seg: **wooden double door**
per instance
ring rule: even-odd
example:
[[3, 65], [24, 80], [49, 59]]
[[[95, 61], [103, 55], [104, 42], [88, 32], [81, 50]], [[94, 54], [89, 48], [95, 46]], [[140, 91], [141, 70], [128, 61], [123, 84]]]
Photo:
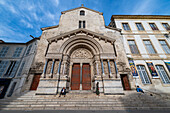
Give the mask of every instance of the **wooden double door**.
[[91, 90], [91, 76], [90, 72], [91, 74], [90, 65], [88, 64], [83, 64], [81, 69], [80, 64], [73, 64], [72, 70], [71, 85], [71, 90], [80, 90], [80, 85], [82, 85], [82, 90]]

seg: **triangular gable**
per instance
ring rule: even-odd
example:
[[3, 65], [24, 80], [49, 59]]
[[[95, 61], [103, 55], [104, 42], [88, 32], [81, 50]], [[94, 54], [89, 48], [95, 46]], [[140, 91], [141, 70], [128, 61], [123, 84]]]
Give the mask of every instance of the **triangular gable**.
[[98, 38], [100, 40], [104, 40], [105, 42], [109, 42], [113, 44], [115, 40], [115, 39], [110, 38], [106, 36], [102, 35], [92, 31], [86, 30], [88, 29], [81, 28], [79, 29], [78, 29], [65, 33], [61, 35], [56, 36], [48, 39], [46, 40], [50, 43], [56, 41], [57, 42], [59, 40], [63, 40], [64, 38], [68, 38], [69, 36], [69, 38], [73, 36], [75, 36], [80, 33], [85, 34], [94, 38]]
[[75, 10], [82, 8], [95, 12], [101, 14], [99, 15], [104, 15], [102, 14], [104, 13], [100, 12], [87, 8], [88, 7], [84, 7], [83, 3], [81, 6], [82, 7], [79, 7], [72, 9], [61, 12], [61, 14], [65, 14], [67, 12]]

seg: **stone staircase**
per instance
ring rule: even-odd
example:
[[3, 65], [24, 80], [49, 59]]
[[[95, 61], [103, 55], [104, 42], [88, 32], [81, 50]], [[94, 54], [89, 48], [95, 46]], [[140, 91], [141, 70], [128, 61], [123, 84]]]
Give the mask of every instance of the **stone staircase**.
[[124, 91], [125, 95], [106, 95], [100, 94], [100, 96], [97, 96], [93, 93], [88, 93], [90, 92], [82, 93], [74, 92], [67, 93], [66, 97], [60, 96], [62, 97], [58, 97], [58, 95], [35, 95], [35, 91], [31, 91], [26, 93], [19, 97], [13, 97], [6, 99], [1, 99], [0, 102], [0, 110], [139, 110], [137, 109], [144, 110], [152, 110], [150, 109], [159, 110], [170, 110], [170, 96], [165, 95], [161, 95], [153, 94], [151, 97], [150, 93], [138, 93], [134, 91]]

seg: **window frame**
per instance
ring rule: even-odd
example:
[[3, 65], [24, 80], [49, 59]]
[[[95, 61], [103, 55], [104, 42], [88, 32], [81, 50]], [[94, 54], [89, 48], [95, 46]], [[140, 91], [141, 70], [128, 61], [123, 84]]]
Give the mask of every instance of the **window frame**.
[[[31, 51], [33, 46], [32, 44], [28, 46], [27, 50], [25, 54], [26, 56], [30, 54], [30, 51]], [[28, 50], [29, 50], [29, 53]], [[30, 47], [31, 46], [31, 47]], [[30, 49], [30, 50], [29, 49]]]
[[86, 28], [86, 21], [85, 20], [81, 21], [83, 20], [79, 20], [79, 28]]
[[[169, 78], [169, 81], [170, 81], [170, 76], [168, 75], [167, 70], [165, 69], [166, 67], [163, 65], [162, 64], [157, 64], [155, 65], [157, 72], [161, 80], [161, 81], [163, 84], [168, 84], [169, 86], [170, 82], [169, 83], [164, 83], [164, 81], [163, 82], [162, 75], [160, 75], [160, 73], [159, 73], [160, 71], [157, 69], [157, 66], [162, 66], [165, 74], [166, 73], [167, 77]], [[162, 73], [161, 74], [162, 74]]]
[[[165, 22], [162, 22], [161, 24], [166, 31], [170, 31], [170, 27], [169, 23]], [[169, 28], [168, 30], [165, 28], [163, 24], [168, 24]]]
[[[2, 46], [1, 51], [0, 51], [0, 58], [4, 58], [8, 52], [10, 48], [9, 46]], [[6, 49], [4, 50], [4, 48]], [[3, 55], [3, 54], [5, 54]], [[6, 52], [5, 52], [6, 51]]]
[[[157, 23], [151, 22], [149, 22], [149, 25], [152, 31], [160, 31], [159, 30], [159, 29], [156, 24]], [[154, 24], [156, 27], [156, 29], [155, 30], [153, 29], [152, 28], [150, 24]]]
[[10, 61], [5, 60], [1, 60], [0, 63], [3, 61], [3, 62], [7, 64], [3, 65], [3, 68], [5, 65], [4, 71], [3, 71], [1, 76], [0, 77], [1, 78], [3, 78], [5, 73], [6, 73], [7, 70], [9, 66]]
[[[124, 31], [131, 31], [131, 28], [128, 22], [122, 22], [121, 24]], [[129, 28], [129, 30], [125, 30], [123, 24], [127, 24]]]
[[[128, 39], [127, 41], [129, 49], [130, 49], [131, 54], [136, 55], [140, 55], [140, 52], [136, 43], [135, 39]], [[138, 51], [138, 53], [132, 53], [129, 43], [129, 41], [134, 41], [136, 48]]]
[[170, 47], [166, 40], [167, 39], [158, 39], [158, 41], [161, 47], [165, 53], [166, 54], [168, 54], [169, 56], [170, 53], [166, 53], [166, 52], [162, 46], [160, 42], [161, 41], [165, 41], [166, 44], [169, 48], [170, 50]]
[[[154, 46], [153, 45], [151, 40], [149, 39], [143, 39], [143, 43], [145, 46], [145, 48], [148, 54], [150, 55], [157, 55], [157, 52]], [[156, 52], [153, 54], [154, 53], [149, 53], [149, 51], [147, 47], [144, 42], [145, 41], [150, 41], [150, 45], [151, 43], [153, 50]]]
[[[151, 78], [149, 77], [149, 74], [146, 68], [147, 66], [145, 66], [144, 64], [138, 64], [136, 65], [137, 71], [139, 75], [142, 83], [142, 84], [144, 84], [144, 85], [149, 85], [153, 83], [151, 82]], [[143, 66], [147, 75], [147, 78], [149, 80], [149, 83], [146, 83], [146, 80], [145, 79], [143, 79], [145, 77], [143, 76], [143, 72], [141, 76], [140, 73], [141, 70], [139, 71], [138, 66]], [[145, 80], [145, 81], [142, 81], [142, 80]], [[145, 83], [143, 83], [143, 82], [145, 82]], [[143, 70], [142, 70], [143, 71]]]
[[[140, 22], [135, 22], [135, 23], [137, 30], [141, 32], [145, 31], [145, 29], [142, 23]], [[141, 24], [141, 25], [143, 29], [144, 30], [139, 30], [137, 26], [137, 24]]]
[[[16, 47], [15, 51], [14, 52], [12, 57], [15, 58], [21, 57], [20, 56], [22, 52], [23, 48], [24, 47]], [[19, 50], [16, 49], [19, 48]], [[18, 55], [19, 53], [19, 57]]]
[[[85, 11], [84, 10], [80, 10], [79, 16], [80, 15], [81, 16], [85, 16]], [[81, 13], [82, 12], [84, 13]]]

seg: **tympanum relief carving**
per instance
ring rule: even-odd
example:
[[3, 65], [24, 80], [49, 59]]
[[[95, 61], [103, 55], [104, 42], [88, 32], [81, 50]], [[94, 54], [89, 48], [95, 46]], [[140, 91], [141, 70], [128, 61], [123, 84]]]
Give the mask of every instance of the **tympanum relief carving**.
[[87, 59], [92, 58], [91, 52], [88, 50], [84, 48], [81, 48], [77, 49], [72, 53], [71, 58], [76, 59], [76, 58], [81, 59]]

